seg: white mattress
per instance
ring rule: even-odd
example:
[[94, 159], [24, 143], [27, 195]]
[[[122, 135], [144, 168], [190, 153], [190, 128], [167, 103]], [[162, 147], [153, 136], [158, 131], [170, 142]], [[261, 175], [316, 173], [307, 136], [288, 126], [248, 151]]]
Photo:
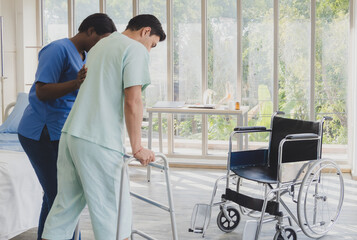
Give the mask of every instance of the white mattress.
[[8, 150], [13, 151], [22, 152], [24, 151], [18, 139], [18, 135], [13, 133], [0, 133], [0, 150]]
[[38, 181], [34, 171], [25, 153], [6, 150], [0, 150], [0, 240], [7, 240], [31, 228], [39, 226], [38, 225], [39, 216], [42, 202], [42, 189]]

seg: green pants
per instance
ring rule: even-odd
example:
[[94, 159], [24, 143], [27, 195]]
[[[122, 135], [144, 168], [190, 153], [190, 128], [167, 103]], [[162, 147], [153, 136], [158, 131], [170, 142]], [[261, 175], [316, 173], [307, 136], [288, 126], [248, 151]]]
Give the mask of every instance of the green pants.
[[[55, 240], [60, 240], [71, 239], [81, 212], [87, 203], [96, 240], [116, 240], [119, 193], [120, 191], [121, 172], [124, 161], [121, 153], [64, 133], [62, 133], [59, 145], [59, 151], [57, 167], [58, 169], [58, 192], [55, 200], [46, 221], [44, 231], [42, 237], [46, 239]], [[120, 239], [129, 238], [131, 231], [132, 215], [130, 195], [128, 182], [124, 182], [123, 197], [120, 222], [121, 234]]]

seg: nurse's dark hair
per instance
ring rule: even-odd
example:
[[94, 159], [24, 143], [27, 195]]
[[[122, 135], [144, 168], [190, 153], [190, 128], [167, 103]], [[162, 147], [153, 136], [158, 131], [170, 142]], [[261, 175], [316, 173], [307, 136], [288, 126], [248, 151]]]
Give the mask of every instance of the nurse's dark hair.
[[160, 40], [160, 41], [164, 41], [166, 39], [166, 35], [159, 20], [154, 16], [149, 14], [142, 14], [134, 17], [130, 20], [126, 28], [126, 30], [136, 31], [144, 27], [150, 27], [151, 29], [150, 35], [154, 35], [159, 36]]
[[86, 18], [83, 21], [80, 25], [78, 29], [79, 32], [84, 32], [88, 30], [89, 28], [93, 27], [95, 31], [98, 35], [102, 35], [108, 33], [113, 33], [111, 32], [117, 31], [116, 27], [113, 21], [107, 14], [101, 13], [97, 13], [90, 15]]

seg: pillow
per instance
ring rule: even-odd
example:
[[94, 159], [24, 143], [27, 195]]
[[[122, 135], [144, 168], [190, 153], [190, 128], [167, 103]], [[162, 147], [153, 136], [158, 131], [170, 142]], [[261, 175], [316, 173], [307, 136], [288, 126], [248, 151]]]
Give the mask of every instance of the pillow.
[[18, 93], [16, 104], [14, 107], [13, 111], [11, 113], [5, 121], [0, 127], [0, 133], [17, 133], [17, 130], [21, 119], [25, 109], [29, 103], [28, 97], [28, 93]]

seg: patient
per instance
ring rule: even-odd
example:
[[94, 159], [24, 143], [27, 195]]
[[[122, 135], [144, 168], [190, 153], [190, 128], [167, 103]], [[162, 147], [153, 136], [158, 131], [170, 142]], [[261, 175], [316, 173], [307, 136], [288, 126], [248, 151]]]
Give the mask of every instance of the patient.
[[[122, 34], [117, 32], [102, 40], [89, 52], [87, 61], [88, 71], [87, 77], [82, 86], [72, 110], [63, 128], [59, 146], [58, 167], [58, 194], [47, 219], [42, 237], [46, 239], [69, 239], [75, 227], [81, 212], [87, 203], [90, 214], [96, 240], [115, 240], [117, 231], [119, 191], [124, 151], [123, 140], [125, 128], [124, 119], [134, 157], [144, 165], [154, 161], [155, 157], [152, 151], [141, 146], [141, 126], [143, 114], [143, 107], [141, 93], [150, 83], [149, 68], [149, 51], [166, 38], [166, 36], [158, 19], [152, 15], [138, 15], [129, 21], [127, 28]], [[119, 239], [127, 239], [131, 233], [131, 205], [128, 184], [124, 183], [122, 212], [119, 224], [120, 230]]]
[[78, 91], [86, 76], [87, 70], [84, 65], [86, 62], [86, 54], [99, 40], [109, 35], [116, 30], [114, 23], [106, 14], [99, 13], [88, 16], [80, 25], [77, 33], [74, 37], [57, 40], [42, 48], [39, 54], [39, 61], [34, 83], [29, 94], [29, 104], [24, 113], [18, 128], [18, 134], [20, 142], [30, 161], [35, 171], [44, 192], [42, 207], [39, 222], [37, 239], [41, 239], [42, 234], [45, 221], [57, 193], [57, 161], [59, 140], [62, 128], [76, 98]]

